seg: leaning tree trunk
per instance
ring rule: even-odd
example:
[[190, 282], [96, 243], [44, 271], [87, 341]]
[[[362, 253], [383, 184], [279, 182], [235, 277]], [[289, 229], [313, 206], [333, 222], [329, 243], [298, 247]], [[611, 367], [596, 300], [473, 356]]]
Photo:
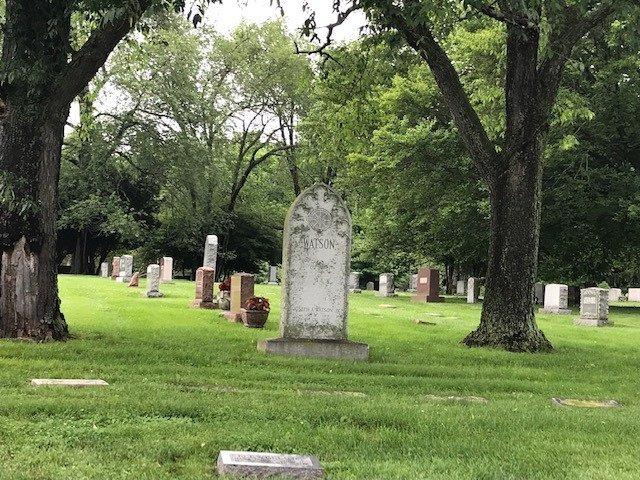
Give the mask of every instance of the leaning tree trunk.
[[[23, 105], [13, 105], [8, 101], [6, 108], [6, 114], [0, 133], [0, 164], [8, 176], [6, 184], [12, 191], [16, 199], [12, 208], [0, 212], [2, 226], [8, 230], [2, 238], [2, 268], [0, 272], [0, 336], [12, 338], [26, 338], [38, 340], [65, 339], [68, 335], [67, 325], [61, 312], [57, 286], [56, 255], [56, 239], [57, 189], [64, 122], [60, 120], [67, 114], [52, 115], [45, 121], [33, 123]], [[24, 232], [17, 237], [13, 232]]]
[[512, 351], [550, 351], [552, 346], [536, 324], [534, 314], [533, 289], [536, 276], [539, 238], [541, 181], [540, 142], [534, 139], [527, 144], [526, 151], [517, 153], [509, 159], [507, 171], [497, 176], [490, 188], [491, 214], [491, 237], [488, 267], [485, 286], [485, 295], [480, 326], [463, 340], [467, 346], [486, 346], [502, 348]]

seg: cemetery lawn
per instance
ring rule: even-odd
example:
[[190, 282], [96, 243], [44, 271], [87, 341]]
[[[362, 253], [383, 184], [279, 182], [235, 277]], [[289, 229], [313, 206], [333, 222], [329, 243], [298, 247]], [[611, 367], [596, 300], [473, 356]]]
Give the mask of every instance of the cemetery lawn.
[[[465, 348], [458, 342], [478, 324], [480, 307], [450, 297], [444, 304], [413, 304], [408, 295], [387, 299], [376, 299], [371, 292], [351, 295], [350, 338], [370, 344], [371, 362], [357, 363], [274, 357], [255, 351], [258, 339], [277, 337], [280, 288], [258, 285], [255, 292], [269, 297], [273, 308], [266, 330], [250, 330], [219, 317], [219, 312], [189, 309], [195, 284], [183, 281], [161, 286], [167, 297], [147, 300], [144, 279], [137, 290], [97, 277], [60, 276], [61, 304], [74, 338], [65, 343], [37, 344], [5, 340], [0, 342], [0, 479], [215, 479], [215, 462], [219, 449], [316, 454], [332, 479], [638, 479], [640, 470], [640, 305], [622, 304], [612, 308], [614, 327], [597, 329], [572, 326], [573, 316], [538, 315], [538, 322], [557, 350], [552, 354], [514, 354], [501, 351]], [[110, 387], [86, 389], [29, 386], [30, 378], [102, 378]], [[582, 408], [552, 405], [551, 397], [620, 401], [621, 408]], [[432, 396], [472, 396], [488, 398], [488, 403], [437, 399]], [[434, 325], [414, 324], [416, 318]]]

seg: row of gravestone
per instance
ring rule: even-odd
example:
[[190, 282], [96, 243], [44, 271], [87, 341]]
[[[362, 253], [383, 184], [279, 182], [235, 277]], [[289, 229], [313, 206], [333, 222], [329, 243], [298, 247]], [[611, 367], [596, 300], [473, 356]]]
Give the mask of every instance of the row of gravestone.
[[[164, 296], [160, 291], [160, 283], [171, 283], [173, 280], [173, 261], [172, 257], [163, 257], [159, 264], [152, 264], [147, 266], [147, 296], [150, 298], [158, 298]], [[120, 283], [127, 283], [132, 287], [138, 287], [139, 274], [133, 272], [133, 255], [124, 255], [113, 257], [111, 264], [111, 278]], [[101, 277], [105, 278], [109, 278], [109, 263], [104, 261], [101, 265]]]
[[[610, 290], [601, 288], [592, 287], [580, 290], [580, 316], [573, 322], [577, 325], [592, 326], [598, 327], [612, 325], [612, 323], [609, 319], [609, 310]], [[568, 315], [572, 313], [569, 307], [569, 286], [562, 284], [549, 284], [544, 286], [544, 306], [539, 311], [540, 313], [562, 315]], [[539, 291], [535, 293], [539, 296]]]

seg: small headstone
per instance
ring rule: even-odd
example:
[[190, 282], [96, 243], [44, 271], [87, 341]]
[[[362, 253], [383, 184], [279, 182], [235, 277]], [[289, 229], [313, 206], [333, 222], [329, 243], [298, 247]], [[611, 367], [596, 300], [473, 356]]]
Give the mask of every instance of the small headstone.
[[570, 406], [586, 408], [612, 408], [621, 407], [620, 403], [615, 400], [607, 400], [603, 401], [593, 400], [576, 399], [556, 398], [552, 398], [552, 403], [556, 405], [566, 406]]
[[160, 265], [160, 279], [161, 283], [173, 283], [173, 257], [162, 257]]
[[540, 282], [538, 282], [534, 284], [534, 304], [538, 305], [542, 305], [544, 304], [544, 300], [545, 284]]
[[616, 302], [620, 301], [623, 296], [622, 291], [620, 288], [610, 288], [608, 294], [609, 302]]
[[278, 477], [296, 479], [324, 479], [325, 473], [317, 458], [312, 456], [269, 453], [221, 451], [218, 456], [217, 467], [217, 474], [223, 476], [238, 477], [258, 479]]
[[236, 273], [231, 278], [231, 295], [230, 310], [223, 315], [229, 320], [235, 322], [241, 321], [241, 309], [244, 308], [247, 301], [254, 296], [254, 286], [255, 280], [253, 274], [243, 273]]
[[466, 282], [463, 280], [458, 280], [456, 284], [456, 294], [460, 296], [464, 296], [466, 292]]
[[410, 280], [409, 292], [414, 293], [417, 291], [418, 285], [418, 274], [412, 274]]
[[150, 298], [159, 298], [164, 295], [160, 292], [160, 266], [157, 264], [152, 264], [147, 267], [147, 290], [146, 295]]
[[59, 386], [76, 388], [93, 387], [97, 387], [108, 386], [109, 384], [103, 380], [99, 379], [31, 379], [31, 386]]
[[379, 283], [378, 296], [383, 297], [390, 297], [395, 296], [394, 275], [391, 273], [384, 273], [379, 276]]
[[118, 277], [117, 276], [116, 281], [122, 283], [126, 283], [130, 282], [133, 274], [133, 256], [129, 255], [123, 255], [120, 259], [120, 265]]
[[584, 326], [593, 326], [598, 327], [612, 325], [609, 321], [609, 311], [608, 290], [599, 288], [586, 288], [581, 291], [580, 317], [575, 320], [573, 324]]
[[640, 288], [629, 288], [628, 291], [628, 301], [633, 302], [640, 302]]
[[121, 257], [113, 257], [112, 262], [112, 271], [111, 275], [112, 279], [116, 280], [119, 275], [120, 271]]
[[467, 303], [472, 304], [478, 303], [479, 299], [481, 283], [481, 279], [476, 277], [470, 277], [467, 282]]
[[439, 270], [428, 267], [423, 267], [419, 269], [418, 276], [417, 292], [413, 299], [414, 301], [423, 302], [442, 302], [443, 298], [439, 294], [440, 287], [439, 282]]
[[278, 285], [277, 268], [276, 266], [270, 266], [269, 269], [269, 279], [268, 284], [273, 285]]
[[139, 272], [135, 272], [131, 277], [131, 278], [128, 284], [128, 287], [138, 287], [139, 285], [139, 279], [140, 275]]
[[201, 267], [196, 270], [196, 295], [192, 306], [196, 308], [212, 309], [216, 307], [214, 300], [214, 278], [215, 272], [213, 268], [207, 267]]
[[100, 276], [103, 278], [108, 278], [109, 276], [109, 263], [107, 262], [102, 262], [101, 265], [100, 272]]
[[203, 262], [203, 267], [207, 267], [212, 268], [215, 272], [217, 260], [218, 241], [218, 237], [215, 235], [208, 235], [206, 238], [204, 255]]
[[544, 303], [544, 308], [540, 309], [540, 313], [547, 314], [557, 314], [566, 315], [571, 314], [571, 310], [568, 307], [568, 286], [563, 284], [549, 284], [545, 286]]
[[352, 228], [350, 214], [342, 198], [327, 185], [316, 184], [301, 193], [290, 208], [285, 221], [283, 248], [283, 292], [280, 325], [280, 338], [259, 342], [258, 349], [276, 354], [325, 358], [340, 358], [365, 361], [368, 357], [368, 345], [347, 341], [348, 292]]
[[373, 291], [375, 290], [375, 286], [374, 282], [369, 281], [366, 285], [366, 290], [369, 291]]
[[361, 293], [361, 290], [359, 286], [360, 280], [360, 272], [351, 272], [349, 276], [349, 291], [352, 293]]

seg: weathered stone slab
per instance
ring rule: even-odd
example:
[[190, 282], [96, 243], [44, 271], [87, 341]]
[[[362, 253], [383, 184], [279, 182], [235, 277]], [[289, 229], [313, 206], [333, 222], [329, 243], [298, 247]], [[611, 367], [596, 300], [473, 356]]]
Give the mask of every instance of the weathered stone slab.
[[159, 298], [164, 296], [160, 291], [160, 265], [156, 264], [152, 264], [147, 267], [147, 290], [146, 295], [150, 298]]
[[417, 291], [418, 285], [418, 274], [413, 274], [412, 276], [411, 274], [410, 283], [409, 292], [415, 293]]
[[544, 303], [544, 308], [539, 310], [540, 313], [547, 314], [566, 315], [571, 314], [571, 310], [568, 307], [568, 286], [563, 284], [549, 284], [545, 286]]
[[133, 274], [133, 256], [129, 255], [123, 255], [120, 259], [120, 265], [118, 277], [116, 279], [117, 282], [126, 283], [130, 282]]
[[230, 306], [230, 310], [223, 315], [230, 321], [235, 322], [241, 322], [241, 309], [244, 308], [247, 301], [254, 296], [254, 289], [255, 279], [252, 274], [244, 273], [236, 273], [231, 278], [231, 289], [230, 293], [231, 297]]
[[487, 403], [490, 401], [484, 397], [474, 396], [447, 396], [429, 395], [425, 395], [424, 398], [431, 401], [455, 402], [466, 403]]
[[270, 266], [269, 269], [269, 277], [268, 284], [274, 285], [278, 285], [277, 268], [276, 266]]
[[95, 387], [101, 387], [110, 385], [106, 381], [99, 379], [31, 379], [31, 386], [59, 386], [76, 388]]
[[373, 291], [375, 290], [375, 286], [374, 282], [370, 282], [372, 281], [368, 282], [367, 282], [366, 286], [366, 290], [369, 291]]
[[456, 284], [456, 295], [463, 296], [465, 295], [466, 291], [466, 282], [463, 280], [458, 280]]
[[325, 359], [336, 359], [360, 361], [364, 361], [368, 359], [369, 351], [367, 344], [357, 342], [353, 342], [346, 340], [316, 340], [294, 339], [279, 338], [275, 339], [265, 340], [258, 343], [258, 350], [273, 354], [305, 357]]
[[586, 408], [615, 408], [622, 406], [615, 400], [604, 400], [604, 401], [584, 399], [551, 398], [552, 403], [556, 405], [567, 406], [579, 407]]
[[474, 277], [470, 277], [467, 282], [467, 303], [472, 304], [479, 302], [480, 289], [482, 280], [479, 278]]
[[628, 301], [639, 302], [640, 302], [640, 288], [629, 288], [628, 291]]
[[260, 342], [259, 349], [270, 353], [328, 358], [367, 359], [368, 354], [367, 345], [347, 341], [348, 289], [352, 230], [350, 214], [342, 198], [326, 185], [316, 184], [301, 193], [290, 208], [285, 221], [283, 248], [283, 293], [280, 326], [281, 338]]
[[436, 269], [428, 267], [423, 267], [419, 269], [418, 276], [417, 292], [413, 299], [414, 301], [421, 302], [442, 302], [443, 298], [439, 294], [440, 285], [439, 284], [439, 271]]
[[109, 263], [107, 262], [103, 262], [101, 263], [100, 276], [103, 278], [108, 278], [109, 276]]
[[160, 264], [160, 279], [161, 283], [173, 283], [173, 257], [162, 257]]
[[360, 285], [360, 272], [358, 272], [352, 271], [349, 276], [349, 291], [352, 293], [361, 293]]
[[621, 301], [621, 300], [623, 296], [622, 290], [619, 288], [610, 288], [608, 294], [609, 302], [616, 302]]
[[234, 477], [259, 479], [276, 477], [298, 479], [317, 479], [324, 478], [325, 473], [317, 458], [312, 456], [255, 452], [221, 451], [218, 456], [217, 471], [218, 475], [228, 475]]
[[135, 288], [139, 286], [140, 274], [137, 272], [135, 272], [132, 276], [128, 284], [128, 287], [132, 287]]
[[112, 262], [112, 271], [111, 275], [112, 279], [116, 280], [119, 275], [120, 269], [121, 257], [113, 257]]
[[203, 267], [213, 268], [215, 272], [217, 260], [218, 241], [218, 237], [215, 235], [208, 235], [206, 238], [204, 255], [203, 260]]
[[383, 297], [391, 297], [397, 295], [395, 294], [394, 275], [391, 273], [384, 273], [379, 276], [379, 283], [378, 296]]
[[214, 296], [213, 292], [214, 288], [214, 278], [215, 272], [213, 268], [207, 267], [201, 267], [196, 270], [196, 290], [195, 299], [192, 306], [196, 308], [211, 309], [215, 308]]
[[613, 325], [609, 320], [609, 311], [608, 290], [599, 288], [586, 288], [581, 291], [580, 317], [574, 321], [574, 325], [587, 326], [592, 326], [599, 327]]

